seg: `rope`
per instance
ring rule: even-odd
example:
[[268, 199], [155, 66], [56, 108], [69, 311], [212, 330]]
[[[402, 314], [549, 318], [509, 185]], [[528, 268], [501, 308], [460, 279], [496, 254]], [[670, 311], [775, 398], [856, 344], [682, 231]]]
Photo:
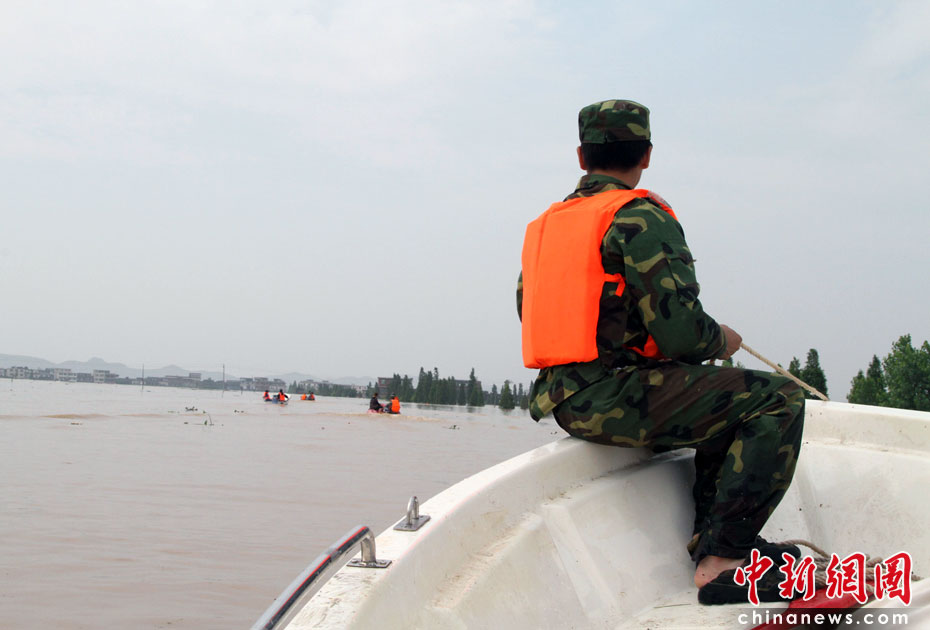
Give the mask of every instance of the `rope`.
[[825, 401], [829, 400], [827, 396], [790, 373], [786, 370], [763, 356], [744, 343], [741, 343], [741, 348], [767, 365], [772, 368], [778, 373], [788, 378], [821, 399]]
[[[825, 589], [827, 586], [826, 571], [829, 565], [830, 555], [821, 548], [813, 543], [803, 539], [785, 540], [783, 544], [790, 544], [807, 547], [813, 551], [818, 557], [814, 558], [814, 564], [816, 568], [814, 581], [817, 589]], [[884, 560], [879, 557], [874, 557], [866, 555], [866, 561], [865, 566], [867, 570], [872, 569], [879, 564], [884, 564]], [[875, 598], [874, 585], [868, 582], [864, 585], [869, 602]], [[912, 572], [910, 577], [912, 581], [919, 581], [924, 578]]]

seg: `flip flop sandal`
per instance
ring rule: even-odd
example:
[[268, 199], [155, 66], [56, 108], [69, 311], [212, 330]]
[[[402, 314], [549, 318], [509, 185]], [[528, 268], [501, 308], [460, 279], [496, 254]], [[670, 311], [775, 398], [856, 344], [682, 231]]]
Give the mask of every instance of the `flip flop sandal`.
[[[749, 582], [740, 585], [735, 582], [736, 569], [730, 569], [723, 572], [698, 590], [698, 602], [705, 605], [741, 604], [749, 605]], [[773, 567], [762, 576], [756, 583], [756, 591], [760, 602], [776, 602], [791, 601], [794, 597], [784, 597], [779, 594], [780, 572]]]
[[796, 545], [783, 542], [771, 542], [758, 535], [753, 544], [753, 548], [758, 549], [761, 555], [771, 558], [776, 562], [776, 566], [780, 566], [783, 562], [782, 554], [787, 553], [792, 556], [797, 560], [800, 560], [802, 554], [800, 548]]

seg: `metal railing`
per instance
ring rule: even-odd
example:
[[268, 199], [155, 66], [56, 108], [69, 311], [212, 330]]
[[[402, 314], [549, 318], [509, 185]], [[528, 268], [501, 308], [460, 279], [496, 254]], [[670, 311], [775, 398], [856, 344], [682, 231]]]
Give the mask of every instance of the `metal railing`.
[[360, 546], [362, 559], [349, 562], [350, 566], [370, 568], [384, 568], [390, 565], [391, 561], [382, 561], [376, 559], [375, 538], [368, 526], [358, 526], [349, 532], [332, 547], [318, 557], [276, 598], [272, 604], [253, 626], [251, 630], [279, 630], [292, 620], [304, 605], [343, 564], [344, 560], [352, 556]]

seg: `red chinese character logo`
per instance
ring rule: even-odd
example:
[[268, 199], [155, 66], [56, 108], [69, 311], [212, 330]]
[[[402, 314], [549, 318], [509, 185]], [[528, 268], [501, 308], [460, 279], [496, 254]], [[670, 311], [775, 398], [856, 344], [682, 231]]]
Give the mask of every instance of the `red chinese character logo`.
[[866, 591], [865, 558], [864, 553], [852, 553], [841, 562], [836, 554], [831, 554], [831, 560], [826, 569], [826, 593], [828, 598], [837, 599], [847, 594], [851, 594], [860, 604], [865, 604], [868, 598]]
[[784, 565], [778, 569], [785, 575], [785, 579], [779, 583], [779, 595], [786, 599], [794, 599], [794, 592], [803, 593], [803, 600], [807, 601], [815, 597], [815, 575], [816, 565], [814, 559], [808, 556], [799, 561], [791, 554], [783, 553]]
[[874, 581], [876, 598], [881, 599], [885, 597], [898, 597], [905, 605], [909, 605], [911, 598], [911, 574], [912, 560], [910, 554], [906, 552], [901, 552], [886, 559], [884, 563], [877, 564], [874, 568]]
[[740, 567], [735, 570], [734, 581], [737, 585], [742, 586], [748, 583], [749, 586], [748, 599], [753, 605], [759, 605], [760, 601], [758, 596], [757, 585], [758, 580], [774, 565], [774, 561], [770, 558], [761, 555], [758, 549], [752, 549], [749, 564], [745, 567]]

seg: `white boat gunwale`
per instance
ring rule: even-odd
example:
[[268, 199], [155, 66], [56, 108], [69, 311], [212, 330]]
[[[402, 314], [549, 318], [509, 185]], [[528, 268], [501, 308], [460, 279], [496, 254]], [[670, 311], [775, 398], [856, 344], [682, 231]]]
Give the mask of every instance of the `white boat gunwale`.
[[[571, 596], [589, 616], [574, 628], [626, 628], [617, 620], [627, 619], [637, 629], [635, 610], [641, 609], [646, 588], [629, 577], [618, 579], [617, 558], [606, 561], [577, 541], [577, 517], [565, 510], [592, 510], [585, 493], [607, 492], [621, 502], [626, 493], [638, 491], [631, 480], [636, 475], [640, 500], [649, 501], [649, 493], [663, 494], [668, 484], [685, 504], [669, 513], [676, 526], [657, 525], [654, 532], [631, 532], [642, 538], [640, 547], [652, 545], [649, 534], [683, 545], [682, 536], [688, 536], [689, 459], [679, 451], [656, 457], [646, 450], [602, 446], [565, 437], [477, 473], [423, 503], [422, 510], [433, 518], [417, 533], [388, 530], [377, 536], [378, 554], [394, 563], [385, 572], [345, 567], [335, 574], [287, 625], [287, 629], [365, 627], [376, 620], [383, 627], [418, 627], [428, 619], [431, 628], [466, 628], [478, 608], [494, 612], [484, 572], [507, 572], [498, 556], [502, 551], [531, 561], [534, 555], [546, 556], [550, 567], [557, 567], [575, 590]], [[853, 459], [862, 463], [879, 451], [904, 462], [914, 457], [923, 482], [930, 481], [925, 467], [930, 448], [930, 414], [831, 402], [807, 401], [806, 425], [799, 470], [812, 465], [805, 458], [822, 458], [833, 452], [841, 468]], [[828, 537], [834, 532], [817, 514], [803, 511], [818, 490], [811, 473], [798, 475], [790, 492], [795, 497], [775, 511], [796, 512], [775, 528], [778, 535], [796, 527]], [[679, 547], [668, 556], [678, 561], [660, 560], [642, 580], [666, 579], [684, 588], [681, 576], [690, 576], [691, 568]], [[915, 554], [915, 572], [925, 571], [930, 554], [925, 543]], [[643, 557], [635, 547], [626, 551], [635, 567], [635, 556]], [[680, 502], [656, 496], [660, 504]]]

